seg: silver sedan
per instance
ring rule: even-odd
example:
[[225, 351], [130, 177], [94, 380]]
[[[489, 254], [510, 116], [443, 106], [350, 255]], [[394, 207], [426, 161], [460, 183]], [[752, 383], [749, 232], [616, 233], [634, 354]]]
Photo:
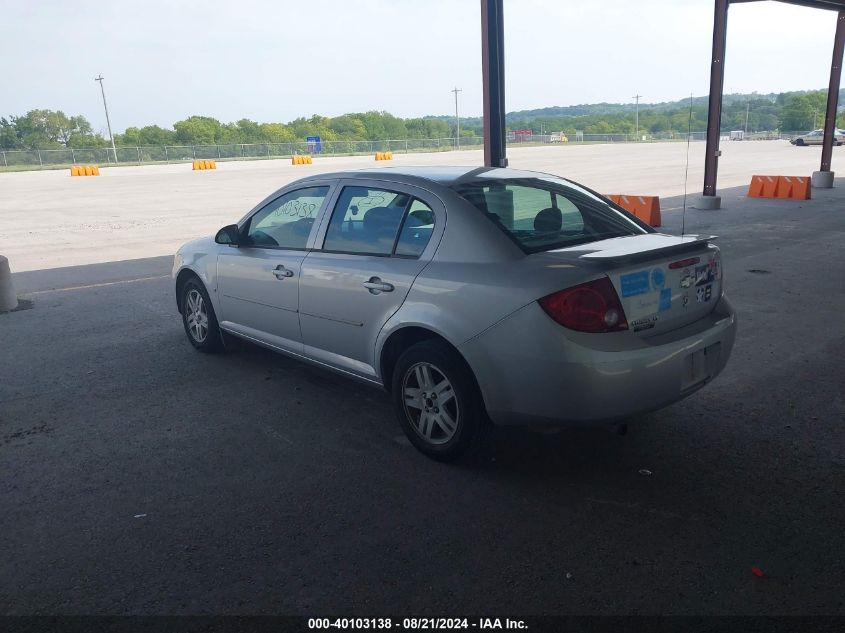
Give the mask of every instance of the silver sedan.
[[[813, 145], [822, 145], [824, 138], [824, 130], [818, 129], [796, 137], [790, 140], [791, 144], [800, 146]], [[833, 145], [840, 146], [845, 140], [845, 131], [839, 129], [835, 129], [834, 134]]]
[[230, 337], [238, 337], [389, 390], [400, 424], [413, 444], [429, 456], [445, 460], [462, 455], [489, 421], [501, 425], [611, 421], [663, 407], [693, 393], [719, 374], [731, 354], [736, 328], [736, 315], [723, 290], [721, 256], [711, 237], [662, 235], [590, 189], [553, 175], [509, 169], [450, 167], [358, 170], [311, 176], [278, 190], [216, 236], [187, 243], [176, 253], [173, 271], [177, 301], [189, 342], [200, 351], [221, 351]]

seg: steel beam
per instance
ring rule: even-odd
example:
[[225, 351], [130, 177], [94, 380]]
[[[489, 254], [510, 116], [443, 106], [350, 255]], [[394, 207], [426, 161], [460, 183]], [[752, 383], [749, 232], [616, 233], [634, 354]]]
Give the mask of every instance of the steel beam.
[[[841, 0], [778, 0], [783, 3], [811, 8], [840, 11], [845, 9], [845, 1]], [[730, 0], [731, 4], [756, 2], [761, 0]]]
[[843, 58], [843, 52], [845, 48], [845, 11], [839, 11], [838, 16], [833, 51], [827, 102], [821, 163], [820, 172], [831, 171], [832, 150], [836, 125], [836, 119]]
[[481, 0], [483, 103], [484, 152], [485, 167], [507, 167], [505, 142], [504, 62], [503, 0]]
[[726, 48], [726, 37], [729, 0], [715, 0], [715, 5], [712, 50], [711, 69], [706, 146], [704, 182], [703, 194], [704, 202], [703, 206], [707, 208], [719, 208], [719, 203], [716, 197], [716, 190], [718, 166], [721, 112], [724, 77], [724, 64]]

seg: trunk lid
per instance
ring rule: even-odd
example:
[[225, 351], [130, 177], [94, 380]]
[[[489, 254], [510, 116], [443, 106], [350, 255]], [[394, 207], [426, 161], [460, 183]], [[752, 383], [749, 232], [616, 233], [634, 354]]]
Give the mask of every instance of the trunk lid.
[[715, 236], [691, 236], [679, 237], [660, 234], [648, 234], [605, 240], [559, 250], [578, 257], [580, 261], [601, 264], [616, 290], [623, 307], [630, 331], [642, 337], [646, 337], [678, 328], [703, 318], [712, 311], [721, 296], [722, 288], [721, 256], [718, 248], [710, 242]]

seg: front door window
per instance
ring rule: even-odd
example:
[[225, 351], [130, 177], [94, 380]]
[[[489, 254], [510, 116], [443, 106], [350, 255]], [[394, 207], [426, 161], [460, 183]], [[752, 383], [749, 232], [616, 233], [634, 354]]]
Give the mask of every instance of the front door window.
[[245, 245], [259, 247], [271, 247], [293, 249], [305, 249], [310, 232], [319, 211], [328, 193], [329, 186], [318, 186], [297, 190], [284, 195], [270, 203], [253, 215], [245, 229]]

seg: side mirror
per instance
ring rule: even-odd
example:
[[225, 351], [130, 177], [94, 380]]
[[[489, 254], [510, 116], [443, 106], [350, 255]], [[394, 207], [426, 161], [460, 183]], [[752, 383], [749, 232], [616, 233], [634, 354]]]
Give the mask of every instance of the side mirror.
[[234, 224], [221, 228], [217, 233], [215, 237], [215, 242], [218, 244], [223, 244], [237, 246], [240, 241], [240, 234], [238, 225]]

